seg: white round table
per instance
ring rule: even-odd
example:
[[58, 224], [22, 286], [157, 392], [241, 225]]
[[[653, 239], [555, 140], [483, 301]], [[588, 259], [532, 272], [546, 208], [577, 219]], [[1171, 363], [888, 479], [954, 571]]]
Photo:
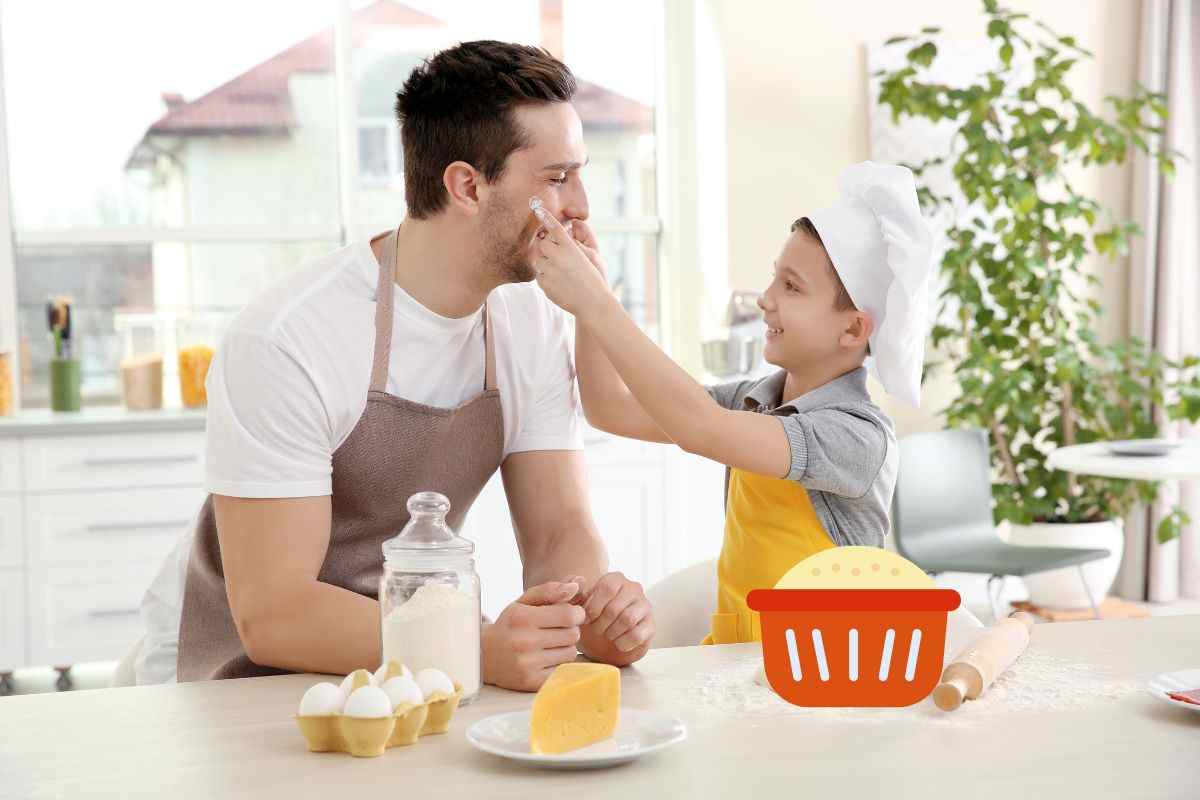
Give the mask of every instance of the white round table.
[[[1051, 468], [1086, 475], [1150, 481], [1200, 479], [1200, 439], [1182, 439], [1179, 446], [1167, 455], [1157, 456], [1119, 456], [1110, 452], [1109, 447], [1121, 442], [1098, 442], [1059, 448], [1048, 454], [1047, 463]], [[1143, 441], [1168, 441], [1164, 440], [1138, 440]]]

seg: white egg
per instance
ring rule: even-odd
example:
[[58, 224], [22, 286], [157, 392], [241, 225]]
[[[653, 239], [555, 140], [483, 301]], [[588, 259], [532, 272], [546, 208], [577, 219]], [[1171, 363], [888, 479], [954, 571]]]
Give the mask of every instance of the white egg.
[[390, 716], [393, 710], [387, 694], [380, 688], [367, 685], [354, 691], [346, 702], [343, 712], [345, 716], [363, 718], [378, 718]]
[[[374, 673], [371, 680], [371, 685], [382, 687], [387, 680], [388, 662], [384, 662]], [[414, 677], [411, 671], [406, 665], [401, 664], [402, 675], [409, 678]]]
[[366, 677], [366, 680], [358, 685], [365, 685], [370, 683], [371, 673], [363, 669], [352, 671], [341, 682], [340, 687], [344, 697], [348, 699], [355, 689], [355, 683], [359, 678], [360, 674]]
[[421, 670], [416, 676], [416, 682], [427, 700], [435, 693], [449, 695], [454, 694], [454, 688], [451, 679], [443, 671], [433, 668], [427, 668]]
[[425, 701], [423, 692], [414, 679], [408, 676], [397, 676], [386, 681], [381, 688], [387, 695], [389, 700], [394, 708], [404, 705], [422, 705]]
[[298, 714], [302, 716], [323, 716], [341, 714], [345, 701], [345, 697], [339, 686], [328, 682], [322, 682], [314, 685], [307, 690], [300, 703]]

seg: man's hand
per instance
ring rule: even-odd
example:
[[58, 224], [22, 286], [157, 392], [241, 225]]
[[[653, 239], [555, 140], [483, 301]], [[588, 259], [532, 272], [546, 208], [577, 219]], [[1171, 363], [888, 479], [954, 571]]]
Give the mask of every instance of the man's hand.
[[483, 678], [486, 683], [518, 691], [537, 691], [556, 665], [576, 660], [578, 654], [577, 645], [581, 635], [580, 626], [584, 620], [584, 610], [577, 604], [572, 603], [581, 588], [579, 582], [550, 582], [529, 588], [518, 600], [508, 606], [493, 624], [485, 625], [482, 634]]
[[583, 600], [585, 619], [581, 635], [581, 647], [590, 658], [619, 666], [625, 666], [639, 660], [647, 651], [655, 631], [651, 606], [641, 585], [618, 572], [612, 572], [601, 577]]

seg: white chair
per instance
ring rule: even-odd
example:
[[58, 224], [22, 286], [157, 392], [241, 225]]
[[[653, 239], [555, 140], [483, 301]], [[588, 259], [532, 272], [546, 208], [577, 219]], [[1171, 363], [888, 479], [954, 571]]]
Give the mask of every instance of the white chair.
[[135, 666], [142, 649], [144, 637], [137, 640], [126, 652], [117, 663], [110, 686], [114, 687], [124, 687], [137, 685]]
[[715, 612], [717, 587], [716, 560], [710, 560], [695, 564], [667, 576], [649, 588], [646, 593], [653, 609], [656, 631], [651, 647], [658, 648], [698, 645], [710, 631], [711, 615]]

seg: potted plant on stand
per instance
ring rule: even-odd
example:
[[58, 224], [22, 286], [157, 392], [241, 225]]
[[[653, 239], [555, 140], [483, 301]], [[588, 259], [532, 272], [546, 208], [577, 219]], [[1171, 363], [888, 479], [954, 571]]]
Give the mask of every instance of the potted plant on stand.
[[[1107, 220], [1098, 202], [1076, 190], [1071, 178], [1097, 166], [1122, 163], [1136, 149], [1153, 154], [1163, 172], [1171, 173], [1175, 154], [1157, 149], [1152, 143], [1167, 112], [1162, 97], [1140, 87], [1128, 97], [1107, 97], [1111, 113], [1100, 115], [1075, 98], [1065, 79], [1079, 59], [1092, 57], [1069, 36], [1059, 36], [1040, 23], [986, 0], [987, 35], [996, 51], [995, 65], [959, 86], [929, 80], [928, 69], [939, 57], [935, 27], [888, 42], [908, 49], [903, 67], [878, 71], [879, 101], [897, 121], [914, 117], [954, 127], [951, 151], [913, 166], [926, 210], [948, 214], [947, 248], [940, 264], [941, 308], [932, 336], [935, 351], [946, 355], [960, 391], [944, 411], [949, 425], [979, 427], [989, 432], [994, 473], [993, 492], [996, 520], [1009, 522], [1012, 543], [1109, 548], [1114, 556], [1085, 566], [1088, 587], [1097, 600], [1107, 595], [1119, 567], [1123, 546], [1122, 520], [1134, 505], [1155, 500], [1157, 484], [1074, 475], [1049, 469], [1045, 457], [1052, 448], [1095, 441], [1155, 437], [1163, 419], [1200, 419], [1200, 360], [1169, 361], [1137, 339], [1103, 343], [1092, 326], [1104, 309], [1085, 292], [1101, 280], [1082, 267], [1091, 252], [1112, 258], [1124, 253], [1138, 228], [1130, 222]], [[1072, 568], [1025, 579], [1034, 603], [1055, 607], [1088, 606], [1077, 572]], [[1173, 539], [1190, 520], [1177, 508], [1156, 529], [1158, 541]], [[940, 170], [952, 173], [953, 191], [936, 191], [925, 178]]]

